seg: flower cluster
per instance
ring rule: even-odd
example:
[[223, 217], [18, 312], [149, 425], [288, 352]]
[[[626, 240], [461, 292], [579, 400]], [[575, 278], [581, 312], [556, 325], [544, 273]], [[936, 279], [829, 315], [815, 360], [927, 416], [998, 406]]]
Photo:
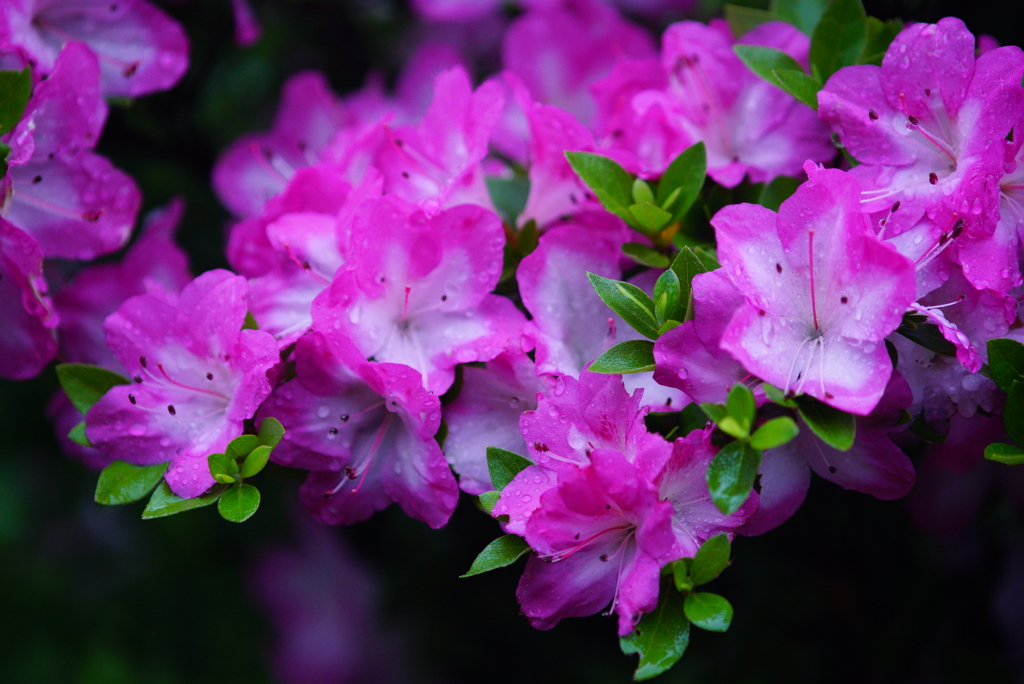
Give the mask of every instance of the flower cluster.
[[[906, 496], [915, 482], [914, 466], [890, 436], [921, 443], [956, 421], [1024, 410], [1024, 368], [989, 356], [993, 340], [1023, 340], [1017, 306], [1022, 290], [1024, 55], [1018, 47], [976, 47], [976, 39], [957, 18], [906, 27], [875, 21], [852, 50], [837, 36], [772, 19], [739, 34], [723, 20], [675, 22], [662, 33], [660, 51], [648, 33], [599, 0], [533, 1], [506, 27], [493, 2], [413, 2], [414, 9], [434, 21], [502, 22], [504, 70], [476, 86], [456, 49], [426, 40], [389, 92], [377, 81], [339, 98], [319, 72], [300, 72], [286, 83], [272, 129], [240, 138], [223, 153], [212, 174], [213, 188], [233, 215], [226, 251], [231, 268], [191, 277], [172, 237], [180, 206], [152, 218], [120, 263], [86, 267], [50, 298], [43, 275], [44, 259], [91, 260], [125, 245], [140, 201], [133, 182], [92, 151], [107, 112], [101, 95], [134, 96], [173, 84], [185, 67], [185, 39], [175, 25], [144, 1], [107, 6], [70, 2], [36, 7], [26, 0], [0, 13], [0, 46], [5, 64], [28, 65], [34, 87], [19, 123], [1, 139], [11, 148], [0, 237], [0, 302], [10, 321], [0, 338], [0, 375], [33, 376], [54, 356], [111, 371], [101, 396], [75, 406], [88, 411], [73, 448], [90, 463], [159, 467], [164, 480], [146, 511], [239, 499], [260, 458], [309, 472], [299, 494], [304, 507], [322, 523], [351, 525], [394, 503], [435, 529], [448, 523], [461, 491], [474, 496], [506, 531], [472, 573], [530, 554], [516, 595], [531, 625], [546, 630], [565, 617], [614, 612], [623, 644], [644, 652], [642, 617], [682, 591], [688, 620], [707, 629], [727, 628], [731, 610], [721, 597], [693, 590], [722, 571], [734, 534], [761, 535], [793, 516], [805, 498], [811, 473], [885, 500]], [[53, 406], [63, 433], [74, 426], [77, 415], [63, 398]], [[1007, 462], [1024, 459], [1019, 447], [998, 444]], [[123, 50], [112, 40], [123, 31], [137, 37]], [[650, 9], [674, 3], [618, 3]], [[279, 423], [284, 439], [265, 441]]]

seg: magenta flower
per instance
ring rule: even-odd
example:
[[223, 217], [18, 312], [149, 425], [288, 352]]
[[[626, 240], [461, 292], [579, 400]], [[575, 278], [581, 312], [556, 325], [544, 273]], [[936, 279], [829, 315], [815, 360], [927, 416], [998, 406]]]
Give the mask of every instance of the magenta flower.
[[809, 179], [781, 206], [778, 214], [757, 205], [728, 205], [712, 219], [718, 241], [719, 257], [725, 273], [746, 298], [723, 333], [721, 345], [751, 373], [789, 392], [805, 393], [839, 409], [861, 415], [869, 414], [882, 396], [891, 372], [891, 362], [882, 340], [899, 326], [904, 312], [915, 299], [914, 264], [876, 237], [860, 207], [860, 188], [855, 179], [842, 171], [818, 169], [808, 164]]
[[12, 379], [26, 379], [35, 376], [54, 356], [57, 350], [57, 342], [53, 332], [58, 320], [47, 294], [47, 286], [43, 274], [43, 254], [37, 241], [0, 217], [0, 320], [4, 321], [0, 327], [0, 377]]
[[[861, 199], [865, 210], [887, 218], [884, 229], [890, 236], [906, 231], [926, 215], [948, 236], [957, 226], [957, 257], [970, 281], [979, 289], [991, 288], [1002, 294], [1021, 282], [1016, 256], [1000, 246], [1007, 244], [1003, 238], [990, 245], [999, 215], [999, 180], [1003, 175], [1004, 141], [1019, 119], [1024, 96], [1020, 83], [1024, 65], [1024, 55], [1018, 47], [995, 48], [975, 59], [975, 39], [958, 18], [944, 18], [936, 24], [915, 24], [902, 31], [889, 47], [881, 67], [868, 65], [844, 68], [834, 74], [819, 95], [819, 113], [861, 165], [852, 171], [865, 188]], [[898, 201], [900, 210], [890, 216], [889, 209]]]
[[31, 59], [34, 73], [49, 75], [55, 70], [59, 54], [67, 43], [77, 41], [85, 43], [98, 57], [102, 72], [102, 92], [106, 95], [133, 97], [170, 88], [181, 78], [188, 66], [188, 40], [180, 25], [151, 3], [144, 0], [120, 0], [113, 2], [102, 0], [9, 0], [0, 7], [0, 42], [20, 46]]
[[179, 297], [159, 291], [130, 298], [103, 323], [108, 345], [134, 382], [112, 388], [86, 415], [88, 440], [110, 457], [141, 465], [171, 461], [165, 477], [175, 494], [189, 499], [201, 494], [213, 484], [206, 456], [224, 451], [229, 441], [243, 432], [243, 422], [251, 417], [272, 388], [267, 374], [280, 361], [274, 338], [262, 331], [241, 329], [246, 315], [247, 286], [244, 279], [221, 270], [204, 273], [185, 287]]
[[659, 500], [658, 491], [639, 466], [614, 450], [599, 448], [591, 452], [586, 468], [570, 468], [559, 474], [559, 483], [541, 496], [541, 505], [527, 521], [525, 538], [537, 555], [529, 558], [517, 591], [522, 610], [536, 629], [551, 629], [561, 618], [591, 615], [607, 607], [619, 615], [619, 635], [631, 633], [641, 614], [652, 610], [657, 603], [660, 568], [674, 558], [675, 542], [671, 520], [673, 508], [669, 502]]
[[310, 332], [299, 341], [295, 351], [297, 377], [277, 388], [259, 412], [259, 418], [277, 417], [286, 428], [285, 440], [274, 450], [273, 459], [286, 465], [312, 469], [300, 492], [304, 506], [322, 521], [331, 524], [350, 524], [367, 518], [396, 501], [407, 514], [437, 528], [447, 523], [458, 499], [458, 486], [434, 437], [441, 420], [439, 399], [424, 388], [419, 372], [402, 364], [368, 362], [344, 335], [330, 327]]
[[490, 294], [501, 274], [505, 236], [499, 220], [493, 213], [473, 205], [462, 205], [431, 216], [392, 195], [363, 204], [352, 219], [348, 259], [331, 284], [313, 303], [312, 317], [316, 328], [338, 330], [350, 337], [365, 359], [409, 365], [421, 374], [426, 387], [440, 395], [451, 385], [457, 363], [490, 360], [518, 341], [525, 320], [508, 299]]
[[13, 149], [9, 172], [13, 189], [6, 219], [37, 239], [45, 257], [88, 260], [120, 248], [128, 240], [141, 200], [140, 193], [131, 178], [113, 167], [107, 159], [91, 152], [99, 138], [107, 113], [99, 88], [99, 65], [95, 55], [82, 43], [68, 42], [56, 58], [50, 77], [36, 86], [21, 122], [5, 139]]

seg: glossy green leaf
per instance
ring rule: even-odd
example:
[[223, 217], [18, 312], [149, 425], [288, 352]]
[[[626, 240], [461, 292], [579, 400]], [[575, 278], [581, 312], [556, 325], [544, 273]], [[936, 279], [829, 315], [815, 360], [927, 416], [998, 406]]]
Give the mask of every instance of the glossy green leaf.
[[97, 503], [105, 505], [118, 505], [132, 503], [143, 499], [157, 486], [168, 466], [167, 462], [149, 466], [138, 466], [116, 460], [101, 471], [93, 498]]
[[496, 491], [491, 491], [489, 492], [485, 492], [479, 495], [478, 500], [481, 509], [485, 512], [489, 514], [491, 513], [500, 496], [500, 492]]
[[713, 593], [702, 592], [688, 594], [683, 604], [686, 616], [694, 625], [709, 631], [724, 632], [729, 628], [733, 615], [733, 610], [731, 605], [725, 598]]
[[807, 36], [811, 36], [829, 3], [829, 0], [772, 0], [769, 6], [771, 11], [780, 19], [794, 25]]
[[992, 339], [987, 342], [988, 366], [990, 375], [1000, 389], [1007, 392], [1014, 381], [1024, 377], [1024, 345], [1014, 340], [1008, 339]]
[[6, 176], [8, 169], [8, 162], [11, 149], [7, 144], [0, 142], [0, 178]]
[[109, 389], [115, 386], [130, 384], [129, 380], [118, 374], [96, 366], [77, 364], [62, 364], [56, 366], [55, 370], [61, 385], [70, 400], [77, 410], [84, 415]]
[[855, 416], [827, 405], [811, 397], [805, 395], [796, 398], [797, 405], [800, 416], [816, 435], [827, 444], [840, 451], [847, 451], [852, 447], [855, 439], [856, 425]]
[[231, 484], [236, 482], [238, 471], [237, 465], [231, 457], [222, 453], [211, 454], [207, 457], [209, 470], [212, 477], [218, 482], [224, 484]]
[[510, 533], [496, 539], [486, 546], [478, 555], [467, 572], [459, 577], [465, 578], [510, 565], [523, 555], [530, 551], [530, 547], [522, 537]]
[[1019, 465], [1024, 464], [1024, 449], [1018, 446], [1001, 443], [994, 443], [987, 446], [984, 453], [986, 459], [1009, 465]]
[[691, 559], [684, 558], [676, 561], [670, 564], [674, 585], [678, 592], [689, 592], [693, 590], [694, 585], [689, 576], [690, 564]]
[[685, 436], [694, 430], [703, 430], [708, 420], [708, 416], [697, 403], [691, 403], [686, 405], [680, 413], [680, 435]]
[[654, 305], [651, 299], [644, 291], [632, 284], [606, 278], [588, 272], [587, 276], [592, 286], [602, 300], [628, 324], [638, 332], [649, 338], [654, 339], [658, 337], [658, 326], [654, 311]]
[[628, 206], [633, 205], [632, 194], [633, 177], [618, 163], [604, 156], [590, 153], [567, 151], [565, 156], [571, 166], [607, 210], [631, 224], [634, 220]]
[[631, 195], [634, 203], [654, 203], [654, 194], [649, 184], [640, 177], [634, 179], [631, 189]]
[[85, 434], [85, 420], [76, 424], [69, 432], [67, 436], [69, 440], [85, 447], [94, 447], [94, 446]]
[[669, 258], [662, 253], [644, 244], [633, 242], [627, 242], [622, 245], [622, 252], [631, 258], [639, 264], [653, 268], [665, 268], [669, 266], [670, 262]]
[[833, 0], [823, 13], [813, 32], [810, 47], [810, 61], [814, 68], [815, 74], [823, 83], [840, 68], [856, 64], [865, 48], [868, 30], [866, 16], [861, 0]]
[[692, 289], [692, 279], [697, 275], [714, 269], [708, 267], [707, 260], [702, 254], [688, 247], [683, 247], [677, 255], [672, 264], [671, 268], [676, 274], [679, 281], [680, 293], [675, 311], [671, 314], [670, 318], [684, 322], [693, 318]]
[[673, 666], [684, 653], [689, 643], [689, 622], [685, 616], [683, 595], [674, 590], [671, 583], [662, 581], [658, 605], [651, 613], [643, 615], [634, 632], [628, 636], [620, 638], [620, 648], [624, 654], [639, 654], [640, 658], [638, 666], [634, 674], [634, 681], [641, 681], [653, 678], [663, 673]]
[[763, 79], [782, 88], [781, 82], [776, 78], [774, 72], [780, 70], [787, 70], [803, 72], [801, 65], [788, 54], [780, 50], [770, 47], [755, 45], [738, 44], [733, 46], [733, 51], [750, 70]]
[[736, 383], [728, 394], [726, 406], [730, 416], [736, 420], [745, 434], [748, 434], [755, 418], [756, 410], [756, 401], [750, 389], [742, 383]]
[[955, 357], [956, 353], [956, 346], [944, 337], [936, 324], [919, 322], [908, 316], [895, 331], [919, 345], [931, 351], [944, 356]]
[[1024, 445], [1024, 379], [1013, 381], [1007, 394], [1007, 398], [1003, 413], [1004, 427], [1006, 432], [1015, 443]]
[[759, 197], [758, 202], [760, 205], [777, 212], [782, 202], [788, 199], [792, 196], [801, 183], [798, 179], [787, 176], [778, 176], [769, 183], [764, 186]]
[[495, 490], [499, 492], [505, 488], [520, 471], [533, 464], [527, 458], [509, 451], [495, 447], [487, 447], [487, 460], [490, 477]]
[[250, 484], [237, 484], [224, 491], [218, 502], [218, 511], [223, 518], [230, 522], [241, 523], [252, 517], [259, 507], [261, 496], [259, 490]]
[[653, 235], [659, 232], [671, 223], [672, 214], [651, 203], [638, 203], [636, 204], [631, 204], [628, 209], [632, 218], [627, 222], [632, 225], [639, 228], [645, 233], [649, 235]]
[[859, 64], [871, 64], [880, 66], [888, 47], [904, 27], [903, 21], [898, 18], [884, 22], [870, 15], [867, 19], [867, 36], [864, 49], [858, 61]]
[[800, 433], [795, 421], [786, 416], [782, 416], [767, 421], [758, 428], [751, 437], [751, 444], [755, 449], [765, 450], [778, 447], [789, 442]]
[[801, 70], [775, 70], [773, 74], [780, 87], [799, 101], [817, 111], [818, 103], [817, 95], [822, 87], [822, 82], [813, 76], [809, 76]]
[[249, 478], [259, 473], [267, 464], [272, 451], [271, 447], [265, 445], [261, 445], [252, 450], [246, 457], [240, 467], [240, 473], [243, 478]]
[[768, 383], [763, 383], [762, 388], [769, 400], [775, 403], [788, 408], [796, 408], [797, 404], [793, 398], [788, 398], [782, 390], [775, 386]]
[[32, 88], [31, 70], [27, 67], [21, 71], [9, 70], [0, 72], [0, 135], [5, 135], [14, 129], [22, 118], [27, 104], [31, 96]]
[[660, 275], [655, 283], [653, 300], [655, 305], [655, 313], [658, 324], [663, 325], [674, 314], [678, 307], [680, 296], [680, 282], [676, 273], [672, 269], [667, 269]]
[[628, 340], [612, 347], [599, 356], [588, 368], [591, 372], [606, 374], [623, 374], [650, 371], [654, 370], [655, 364], [653, 353], [654, 343], [647, 340]]
[[758, 25], [780, 19], [773, 14], [764, 10], [740, 5], [726, 4], [724, 8], [725, 17], [735, 37], [740, 38]]
[[510, 178], [504, 178], [489, 176], [485, 178], [486, 185], [493, 204], [505, 221], [510, 225], [515, 225], [517, 219], [525, 207], [529, 193], [530, 187], [529, 179], [524, 175], [518, 174]]
[[242, 435], [230, 441], [225, 452], [231, 458], [236, 458], [243, 457], [247, 455], [261, 443], [256, 435]]
[[703, 543], [694, 558], [689, 570], [689, 575], [693, 585], [695, 586], [707, 583], [718, 577], [725, 568], [730, 564], [731, 546], [727, 534], [719, 534], [709, 539]]
[[228, 486], [221, 484], [214, 485], [209, 491], [198, 497], [189, 499], [184, 499], [174, 494], [164, 480], [159, 483], [149, 500], [142, 515], [142, 519], [152, 519], [171, 515], [211, 505], [217, 501]]
[[285, 429], [277, 419], [272, 417], [269, 417], [262, 420], [257, 437], [260, 445], [270, 446], [271, 448], [276, 447], [283, 437], [285, 433]]
[[710, 463], [706, 476], [708, 486], [711, 497], [717, 508], [726, 515], [730, 515], [740, 508], [750, 495], [762, 457], [761, 452], [742, 441], [734, 441], [724, 446]]
[[706, 170], [706, 145], [701, 141], [691, 146], [675, 157], [662, 175], [657, 190], [656, 203], [672, 214], [671, 223], [677, 223], [691, 207], [698, 196], [705, 182]]

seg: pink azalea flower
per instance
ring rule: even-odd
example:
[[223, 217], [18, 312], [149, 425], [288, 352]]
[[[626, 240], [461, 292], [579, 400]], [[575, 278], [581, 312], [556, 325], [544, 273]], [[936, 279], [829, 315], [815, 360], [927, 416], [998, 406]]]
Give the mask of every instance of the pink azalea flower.
[[58, 319], [47, 293], [47, 286], [43, 274], [43, 255], [37, 240], [0, 217], [0, 318], [4, 322], [0, 327], [0, 377], [11, 379], [26, 379], [35, 376], [56, 355], [57, 343], [54, 332]]
[[499, 280], [503, 262], [504, 232], [496, 215], [477, 206], [462, 205], [431, 216], [411, 204], [390, 195], [363, 204], [352, 219], [348, 259], [329, 287], [314, 300], [312, 314], [315, 328], [339, 330], [350, 337], [364, 358], [407, 365], [419, 371], [427, 388], [441, 395], [452, 384], [455, 364], [490, 360], [518, 341], [525, 320], [509, 299], [489, 294]]
[[107, 159], [93, 153], [106, 117], [107, 108], [99, 89], [99, 65], [95, 55], [82, 43], [68, 42], [56, 58], [50, 77], [36, 86], [21, 122], [4, 139], [13, 148], [9, 172], [13, 190], [6, 214], [6, 219], [37, 239], [46, 257], [88, 260], [120, 248], [128, 240], [141, 200], [140, 193], [131, 178], [113, 167]]
[[850, 175], [838, 170], [817, 169], [808, 163], [809, 178], [776, 213], [757, 205], [728, 205], [712, 219], [718, 242], [718, 255], [725, 273], [746, 298], [723, 333], [721, 345], [751, 373], [787, 391], [803, 392], [844, 411], [866, 416], [883, 395], [892, 367], [882, 340], [896, 329], [916, 295], [913, 263], [876, 237], [860, 207], [860, 186]]
[[295, 348], [297, 378], [278, 387], [260, 410], [259, 418], [276, 416], [286, 428], [285, 438], [272, 455], [282, 464], [312, 469], [300, 492], [304, 506], [322, 521], [331, 524], [357, 523], [396, 501], [407, 514], [437, 528], [447, 523], [458, 499], [458, 486], [434, 437], [441, 420], [439, 399], [425, 389], [419, 372], [402, 364], [368, 362], [345, 335], [329, 326], [303, 336]]
[[134, 97], [170, 88], [181, 78], [188, 66], [188, 41], [180, 25], [151, 3], [144, 0], [9, 0], [0, 7], [0, 42], [18, 45], [31, 57], [35, 73], [48, 75], [55, 71], [59, 53], [67, 42], [82, 41], [98, 56], [102, 72], [102, 92], [107, 95]]
[[235, 42], [242, 47], [249, 47], [258, 41], [262, 33], [262, 28], [249, 1], [245, 0], [230, 0], [235, 23]]
[[839, 451], [824, 443], [800, 420], [800, 434], [793, 441], [765, 452], [760, 472], [760, 504], [756, 513], [739, 531], [746, 535], [758, 535], [773, 529], [790, 518], [804, 501], [809, 484], [811, 471], [847, 489], [854, 489], [884, 500], [901, 498], [911, 491], [915, 481], [915, 470], [910, 460], [887, 434], [897, 429], [906, 409], [912, 404], [910, 385], [897, 373], [893, 373], [882, 399], [869, 415], [857, 418], [855, 442], [849, 451]]
[[[732, 188], [749, 175], [751, 182], [767, 182], [780, 175], [798, 175], [805, 160], [828, 161], [835, 155], [826, 130], [811, 109], [752, 73], [731, 50], [735, 41], [725, 21], [717, 20], [708, 25], [695, 22], [680, 22], [669, 27], [663, 36], [660, 66], [651, 60], [621, 62], [606, 80], [595, 84], [594, 92], [599, 104], [598, 128], [599, 144], [632, 153], [643, 177], [658, 177], [677, 154], [698, 141], [705, 141], [709, 174], [715, 181]], [[770, 46], [782, 50], [806, 65], [810, 41], [794, 27], [781, 21], [762, 24], [744, 35], [739, 43]]]
[[267, 374], [280, 361], [274, 338], [259, 330], [241, 330], [246, 313], [247, 288], [245, 279], [220, 270], [203, 274], [186, 286], [179, 296], [157, 291], [130, 298], [104, 322], [107, 343], [134, 383], [112, 388], [86, 415], [88, 439], [108, 456], [141, 466], [170, 461], [165, 477], [173, 492], [187, 499], [201, 494], [214, 483], [207, 464], [207, 455], [224, 451], [229, 441], [243, 432], [243, 422], [251, 417], [272, 388]]
[[936, 24], [915, 24], [902, 31], [889, 47], [881, 67], [869, 65], [843, 68], [834, 74], [819, 95], [819, 113], [861, 165], [851, 171], [864, 185], [862, 200], [865, 210], [883, 217], [897, 200], [900, 211], [888, 217], [884, 230], [891, 235], [905, 231], [926, 215], [948, 235], [959, 222], [962, 228], [957, 255], [967, 277], [979, 289], [991, 288], [1002, 294], [1021, 282], [1016, 256], [1004, 237], [992, 242], [998, 218], [999, 180], [1003, 173], [1004, 140], [1019, 119], [1024, 96], [1020, 83], [1024, 67], [1024, 55], [1018, 47], [995, 48], [975, 59], [975, 39], [958, 18], [944, 18]]
[[591, 615], [610, 605], [609, 611], [619, 614], [619, 635], [631, 633], [641, 614], [652, 610], [657, 603], [661, 567], [674, 559], [675, 539], [672, 530], [672, 504], [659, 498], [657, 489], [636, 464], [614, 450], [600, 448], [594, 450], [586, 467], [568, 469], [559, 475], [559, 484], [541, 496], [541, 504], [526, 524], [525, 538], [538, 555], [529, 558], [517, 592], [522, 611], [537, 629], [551, 629], [561, 618]]

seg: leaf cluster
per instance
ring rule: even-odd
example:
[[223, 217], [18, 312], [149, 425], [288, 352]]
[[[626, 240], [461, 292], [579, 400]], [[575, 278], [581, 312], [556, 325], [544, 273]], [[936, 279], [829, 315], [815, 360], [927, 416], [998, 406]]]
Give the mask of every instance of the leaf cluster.
[[989, 375], [1007, 396], [1003, 414], [1004, 428], [1007, 434], [1016, 444], [994, 443], [987, 446], [985, 450], [985, 458], [1010, 465], [1024, 464], [1024, 413], [1024, 345], [1012, 339], [992, 339], [987, 342]]

